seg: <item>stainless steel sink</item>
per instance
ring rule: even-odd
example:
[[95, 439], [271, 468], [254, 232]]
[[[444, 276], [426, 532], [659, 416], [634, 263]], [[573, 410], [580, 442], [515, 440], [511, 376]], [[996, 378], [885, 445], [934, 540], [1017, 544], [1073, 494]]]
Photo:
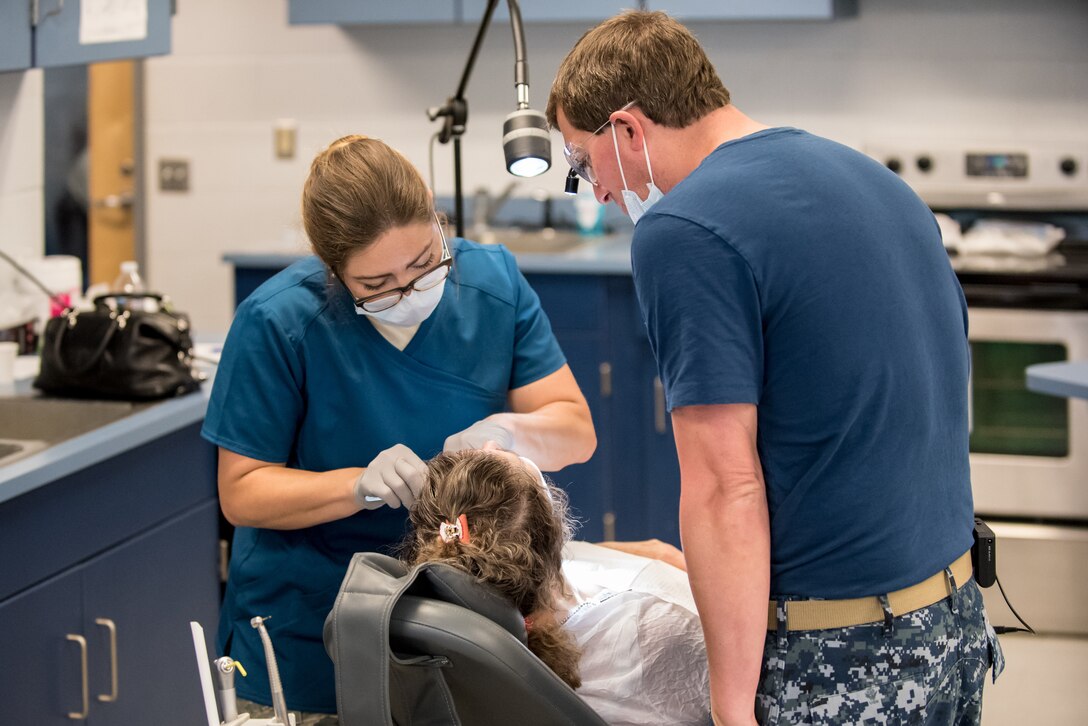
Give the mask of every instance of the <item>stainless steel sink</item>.
[[539, 229], [526, 229], [514, 227], [497, 227], [473, 232], [468, 235], [471, 239], [484, 244], [502, 244], [513, 252], [540, 253], [554, 253], [569, 250], [585, 244], [586, 238], [577, 232], [549, 228]]
[[114, 401], [89, 401], [31, 396], [0, 398], [0, 465], [7, 464], [53, 445], [96, 429], [125, 417], [149, 405]]
[[25, 457], [29, 456], [42, 450], [48, 446], [45, 441], [35, 440], [0, 439], [0, 467]]

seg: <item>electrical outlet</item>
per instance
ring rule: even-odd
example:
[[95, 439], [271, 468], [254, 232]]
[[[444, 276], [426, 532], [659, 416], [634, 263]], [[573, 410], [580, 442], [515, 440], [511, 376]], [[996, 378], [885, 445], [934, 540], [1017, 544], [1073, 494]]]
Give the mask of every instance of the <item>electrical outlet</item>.
[[189, 161], [185, 159], [159, 159], [159, 191], [189, 192], [190, 172]]

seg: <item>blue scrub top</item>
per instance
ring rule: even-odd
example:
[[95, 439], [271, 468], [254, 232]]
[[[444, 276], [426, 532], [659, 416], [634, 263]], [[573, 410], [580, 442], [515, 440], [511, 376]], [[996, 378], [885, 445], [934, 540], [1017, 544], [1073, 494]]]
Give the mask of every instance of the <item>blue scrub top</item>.
[[[202, 435], [213, 444], [248, 457], [315, 472], [347, 467], [365, 467], [379, 452], [400, 442], [426, 460], [441, 451], [445, 438], [492, 414], [503, 411], [509, 391], [537, 381], [561, 368], [566, 362], [537, 298], [506, 249], [453, 239], [454, 266], [439, 305], [402, 352], [388, 342], [364, 316], [357, 315], [348, 292], [315, 256], [301, 260], [263, 284], [237, 310], [219, 364]], [[259, 636], [248, 622], [254, 615], [273, 616], [268, 624], [288, 705], [297, 711], [336, 712], [333, 666], [322, 643], [322, 629], [352, 555], [360, 550], [389, 552], [407, 533], [407, 510], [384, 507], [299, 531], [237, 528], [219, 631], [219, 649], [245, 664], [250, 676], [235, 682], [239, 696], [268, 705], [270, 692]]]

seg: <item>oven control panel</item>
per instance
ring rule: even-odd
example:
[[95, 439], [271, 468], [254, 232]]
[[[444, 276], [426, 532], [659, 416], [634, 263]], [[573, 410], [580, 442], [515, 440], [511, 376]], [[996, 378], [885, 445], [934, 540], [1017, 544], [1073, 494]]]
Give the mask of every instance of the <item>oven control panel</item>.
[[984, 208], [1019, 210], [1088, 210], [1088, 144], [1024, 143], [873, 143], [865, 143], [862, 150], [900, 176], [933, 208]]

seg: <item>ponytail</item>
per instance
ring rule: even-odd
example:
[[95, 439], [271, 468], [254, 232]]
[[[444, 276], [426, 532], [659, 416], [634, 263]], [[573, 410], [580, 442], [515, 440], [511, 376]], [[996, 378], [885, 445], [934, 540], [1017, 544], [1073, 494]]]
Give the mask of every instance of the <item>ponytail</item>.
[[581, 652], [571, 635], [560, 626], [554, 619], [534, 620], [527, 631], [529, 649], [567, 684], [576, 689], [581, 686], [579, 667]]

